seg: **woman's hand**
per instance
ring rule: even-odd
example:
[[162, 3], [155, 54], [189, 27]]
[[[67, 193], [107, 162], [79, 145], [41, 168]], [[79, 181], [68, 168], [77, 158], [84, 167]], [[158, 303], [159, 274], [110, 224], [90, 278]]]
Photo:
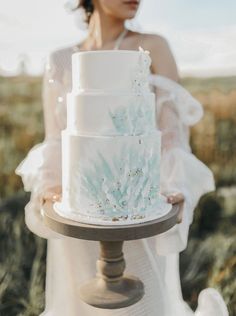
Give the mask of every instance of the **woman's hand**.
[[40, 197], [41, 204], [43, 204], [48, 201], [52, 202], [56, 202], [61, 200], [62, 188], [61, 186], [57, 186], [49, 189], [42, 193], [42, 195]]
[[184, 201], [184, 195], [181, 193], [172, 193], [174, 194], [167, 195], [167, 202], [173, 204], [171, 205], [179, 204], [180, 206], [179, 211], [178, 218], [177, 222], [180, 223], [182, 222], [183, 210], [183, 205], [182, 205]]

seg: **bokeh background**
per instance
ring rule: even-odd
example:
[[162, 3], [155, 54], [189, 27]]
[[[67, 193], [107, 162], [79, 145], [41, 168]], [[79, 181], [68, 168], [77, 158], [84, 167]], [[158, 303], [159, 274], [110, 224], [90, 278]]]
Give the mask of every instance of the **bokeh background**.
[[[180, 0], [143, 0], [137, 18], [128, 27], [163, 35], [168, 39], [177, 62], [183, 86], [204, 105], [205, 114], [203, 119], [191, 129], [191, 143], [194, 154], [213, 170], [217, 186], [216, 192], [206, 195], [200, 200], [195, 212], [194, 222], [191, 227], [188, 247], [181, 255], [181, 276], [184, 297], [192, 307], [196, 307], [198, 293], [204, 288], [209, 286], [218, 289], [222, 294], [228, 306], [231, 316], [236, 315], [236, 195], [236, 25], [235, 21], [236, 3], [230, 0], [218, 4], [211, 0], [207, 0], [203, 3]], [[10, 0], [6, 3], [0, 0], [0, 160], [0, 316], [36, 316], [43, 310], [44, 302], [46, 241], [32, 234], [26, 227], [24, 221], [24, 207], [29, 199], [29, 194], [24, 192], [20, 178], [15, 175], [14, 170], [32, 147], [43, 140], [44, 136], [41, 89], [43, 68], [46, 57], [51, 50], [76, 43], [86, 36], [86, 31], [78, 28], [78, 17], [67, 14], [63, 7], [65, 1], [51, 0], [32, 1], [26, 0], [17, 2]]]

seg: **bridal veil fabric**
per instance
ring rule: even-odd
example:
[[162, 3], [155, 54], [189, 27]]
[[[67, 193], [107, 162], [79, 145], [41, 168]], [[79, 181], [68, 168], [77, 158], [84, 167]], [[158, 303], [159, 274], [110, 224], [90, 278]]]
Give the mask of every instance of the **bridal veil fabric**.
[[[78, 290], [80, 285], [94, 277], [96, 261], [99, 255], [99, 248], [97, 242], [76, 239], [62, 236], [47, 228], [43, 223], [40, 211], [40, 197], [43, 192], [61, 184], [61, 132], [66, 126], [66, 95], [71, 89], [71, 55], [78, 50], [75, 46], [53, 52], [49, 57], [45, 71], [43, 83], [43, 101], [45, 124], [45, 138], [43, 142], [33, 147], [25, 158], [16, 169], [16, 173], [22, 177], [25, 191], [31, 191], [31, 198], [25, 209], [25, 220], [28, 227], [31, 231], [40, 236], [48, 239], [47, 258], [46, 293], [46, 305], [45, 310], [41, 316], [90, 316], [95, 314], [99, 316], [183, 316], [194, 315], [194, 313], [183, 300], [181, 292], [179, 276], [179, 252], [186, 248], [188, 237], [189, 227], [193, 219], [193, 211], [199, 199], [202, 195], [215, 189], [212, 172], [192, 154], [189, 142], [189, 128], [201, 119], [203, 112], [201, 104], [195, 99], [179, 84], [163, 76], [149, 74], [150, 86], [156, 96], [156, 112], [157, 126], [162, 132], [161, 193], [183, 192], [185, 199], [183, 206], [183, 221], [168, 231], [158, 236], [140, 240], [125, 242], [124, 251], [127, 266], [126, 273], [137, 275], [145, 283], [145, 296], [141, 301], [132, 306], [116, 310], [103, 310], [92, 307], [81, 301], [78, 296]], [[227, 316], [228, 312], [220, 295], [213, 289], [206, 289], [199, 295], [199, 305], [195, 315], [200, 316]]]

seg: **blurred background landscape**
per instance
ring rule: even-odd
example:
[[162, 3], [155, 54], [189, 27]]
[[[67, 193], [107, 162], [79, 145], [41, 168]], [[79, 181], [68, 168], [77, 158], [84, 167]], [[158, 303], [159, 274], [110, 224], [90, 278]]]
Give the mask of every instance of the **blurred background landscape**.
[[[195, 218], [191, 229], [188, 247], [181, 255], [181, 272], [184, 298], [195, 308], [197, 301], [198, 293], [204, 288], [209, 286], [218, 289], [222, 294], [230, 310], [230, 315], [236, 315], [236, 225], [236, 109], [236, 77], [194, 78], [182, 78], [182, 84], [203, 104], [205, 112], [204, 118], [191, 130], [191, 142], [194, 153], [213, 170], [217, 185], [217, 191], [203, 197], [195, 211]], [[34, 77], [23, 74], [12, 77], [0, 77], [0, 132], [1, 136], [0, 145], [0, 242], [0, 315], [9, 316], [37, 316], [43, 310], [44, 301], [46, 241], [32, 234], [26, 227], [24, 221], [24, 207], [29, 199], [29, 195], [23, 191], [21, 179], [14, 172], [15, 168], [26, 155], [30, 148], [43, 140], [43, 117], [41, 99], [41, 77]]]
[[[217, 188], [215, 192], [202, 197], [195, 211], [195, 217], [190, 232], [188, 247], [181, 255], [180, 267], [184, 298], [195, 309], [198, 295], [203, 288], [213, 287], [219, 290], [227, 303], [231, 316], [236, 316], [236, 155], [236, 25], [235, 20], [236, 0], [217, 1], [207, 0], [203, 2], [180, 0], [143, 0], [136, 18], [128, 24], [128, 28], [143, 32], [157, 33], [167, 38], [176, 60], [182, 80], [182, 85], [202, 103], [205, 111], [204, 118], [191, 129], [191, 143], [194, 154], [211, 168], [214, 172]], [[27, 0], [21, 1], [9, 0], [1, 3], [0, 10], [0, 196], [0, 316], [38, 316], [44, 307], [46, 241], [32, 234], [26, 227], [24, 221], [24, 208], [29, 199], [29, 194], [24, 192], [20, 178], [15, 175], [14, 170], [34, 145], [42, 141], [44, 132], [41, 94], [42, 72], [47, 54], [54, 49], [78, 43], [86, 36], [86, 31], [79, 15], [68, 14], [64, 7], [66, 0], [45, 0], [37, 1]]]

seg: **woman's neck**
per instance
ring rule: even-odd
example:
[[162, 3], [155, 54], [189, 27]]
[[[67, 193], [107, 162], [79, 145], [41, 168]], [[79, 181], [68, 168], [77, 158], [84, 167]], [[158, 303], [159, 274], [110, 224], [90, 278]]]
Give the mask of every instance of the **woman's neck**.
[[89, 27], [89, 33], [87, 38], [85, 41], [85, 46], [89, 46], [89, 48], [98, 49], [102, 49], [102, 48], [110, 43], [114, 42], [121, 33], [125, 28], [124, 24], [124, 20], [115, 18], [103, 13], [98, 11], [99, 10], [95, 10], [92, 15], [90, 20]]

